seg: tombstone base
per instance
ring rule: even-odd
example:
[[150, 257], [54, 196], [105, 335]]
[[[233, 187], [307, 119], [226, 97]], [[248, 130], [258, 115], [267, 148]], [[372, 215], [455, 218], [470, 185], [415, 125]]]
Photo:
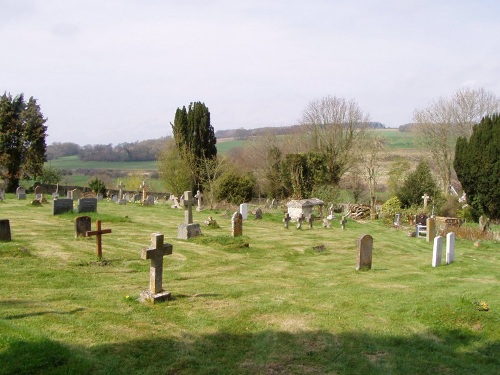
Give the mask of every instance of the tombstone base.
[[145, 290], [140, 293], [139, 298], [139, 302], [144, 303], [151, 303], [153, 304], [157, 302], [162, 302], [170, 299], [171, 295], [171, 293], [167, 291], [163, 291], [159, 293], [154, 293], [149, 290]]
[[199, 224], [197, 223], [194, 223], [190, 224], [180, 224], [178, 228], [178, 239], [182, 239], [187, 240], [187, 239], [197, 237], [201, 235], [201, 229]]

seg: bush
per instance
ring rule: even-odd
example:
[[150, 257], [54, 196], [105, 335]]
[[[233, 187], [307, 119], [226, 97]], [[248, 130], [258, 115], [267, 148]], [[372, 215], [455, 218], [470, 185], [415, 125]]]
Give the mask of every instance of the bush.
[[406, 178], [403, 185], [396, 195], [400, 200], [403, 208], [408, 208], [414, 205], [420, 205], [422, 202], [422, 196], [427, 193], [435, 203], [439, 199], [440, 193], [436, 183], [431, 173], [429, 165], [425, 162], [420, 162], [417, 166], [415, 171], [411, 172]]
[[397, 196], [395, 196], [386, 201], [382, 206], [381, 210], [384, 220], [390, 220], [392, 221], [396, 213], [401, 213], [401, 210], [402, 204], [400, 200]]
[[250, 201], [253, 196], [253, 191], [255, 184], [255, 178], [250, 174], [241, 175], [235, 172], [231, 171], [222, 175], [216, 182], [214, 196], [217, 201], [225, 201], [234, 204], [239, 204]]
[[105, 196], [106, 191], [106, 187], [104, 182], [100, 179], [96, 177], [96, 178], [90, 181], [88, 185], [89, 185], [90, 188], [94, 193], [99, 194], [99, 193]]

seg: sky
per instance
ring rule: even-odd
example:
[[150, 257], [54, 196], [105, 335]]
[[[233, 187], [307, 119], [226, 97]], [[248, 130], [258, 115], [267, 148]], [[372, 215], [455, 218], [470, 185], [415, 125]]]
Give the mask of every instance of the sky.
[[171, 127], [176, 109], [201, 100], [209, 109], [214, 130], [294, 125], [299, 122], [306, 107], [310, 102], [326, 96], [335, 96], [355, 101], [370, 118], [389, 127], [395, 127], [412, 121], [413, 111], [441, 97], [449, 97], [462, 87], [483, 88], [500, 97], [500, 1], [390, 0], [340, 1], [332, 0], [0, 0], [0, 93], [21, 94], [36, 98], [47, 121], [47, 145], [56, 142], [73, 142], [79, 144], [115, 144], [158, 138], [172, 134]]

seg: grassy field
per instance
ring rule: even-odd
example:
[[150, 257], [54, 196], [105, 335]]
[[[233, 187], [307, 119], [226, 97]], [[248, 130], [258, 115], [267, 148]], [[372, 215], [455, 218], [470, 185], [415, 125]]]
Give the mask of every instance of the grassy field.
[[[194, 220], [200, 223], [211, 214], [218, 222], [221, 228], [210, 229], [202, 225], [203, 237], [188, 241], [177, 240], [177, 225], [183, 221], [184, 213], [165, 204], [146, 207], [99, 202], [98, 212], [89, 216], [103, 221], [103, 228], [111, 228], [113, 233], [103, 236], [103, 262], [96, 261], [95, 238], [74, 239], [74, 214], [53, 216], [50, 203], [41, 207], [33, 207], [8, 195], [6, 202], [0, 202], [1, 217], [10, 219], [13, 242], [0, 242], [0, 374], [394, 374], [497, 374], [500, 367], [499, 243], [485, 241], [477, 248], [471, 241], [457, 240], [455, 264], [431, 268], [432, 246], [423, 239], [406, 237], [407, 229], [386, 228], [378, 222], [348, 222], [345, 232], [335, 220], [331, 229], [284, 229], [279, 212], [265, 211], [263, 221], [251, 219], [244, 222], [244, 236], [236, 241], [231, 237], [230, 212], [194, 212]], [[173, 247], [173, 254], [165, 257], [164, 288], [172, 292], [172, 301], [153, 305], [140, 304], [136, 299], [149, 283], [149, 261], [140, 259], [140, 249], [148, 247], [152, 232], [161, 232]], [[366, 232], [374, 237], [373, 269], [366, 272], [355, 272], [357, 239]], [[325, 245], [324, 251], [314, 251], [313, 246]], [[481, 311], [481, 301], [488, 305], [489, 311]]]

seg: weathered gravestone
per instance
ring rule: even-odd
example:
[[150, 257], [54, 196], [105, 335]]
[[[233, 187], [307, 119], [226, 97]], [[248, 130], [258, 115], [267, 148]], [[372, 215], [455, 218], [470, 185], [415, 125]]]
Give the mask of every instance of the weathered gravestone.
[[234, 237], [241, 236], [242, 234], [243, 223], [242, 214], [238, 212], [235, 212], [232, 217], [231, 221], [232, 227], [232, 236]]
[[203, 195], [198, 189], [196, 196], [195, 194], [195, 198], [197, 199], [197, 206], [196, 210], [197, 212], [201, 212], [202, 210], [202, 201]]
[[116, 202], [117, 203], [121, 205], [125, 205], [126, 204], [126, 200], [124, 199], [122, 190], [125, 186], [123, 183], [123, 181], [120, 181], [117, 187], [119, 188], [118, 198]]
[[248, 218], [248, 204], [246, 203], [242, 203], [244, 204], [240, 204], [240, 213], [242, 216], [242, 220], [247, 220]]
[[75, 219], [75, 238], [80, 237], [87, 237], [87, 232], [91, 232], [91, 218], [88, 216], [80, 216]]
[[278, 201], [274, 198], [273, 197], [272, 204], [272, 208], [275, 209], [278, 207]]
[[26, 191], [24, 187], [20, 186], [16, 189], [16, 195], [17, 199], [22, 200], [22, 199], [26, 199]]
[[284, 226], [287, 229], [289, 229], [289, 223], [291, 220], [291, 218], [288, 212], [286, 214], [285, 212], [285, 217], [283, 218]]
[[434, 239], [436, 235], [436, 228], [435, 219], [433, 218], [427, 218], [426, 223], [426, 241], [428, 242], [432, 242]]
[[451, 232], [449, 232], [446, 236], [446, 264], [450, 264], [454, 262], [455, 252], [455, 237], [456, 239], [455, 233]]
[[323, 228], [331, 228], [331, 221], [327, 218], [323, 218], [323, 225], [322, 223]]
[[1, 219], [0, 222], [0, 241], [11, 241], [11, 237], [10, 222], [8, 219]]
[[3, 200], [1, 201], [5, 200], [5, 190], [2, 188], [0, 188], [0, 200]]
[[42, 199], [42, 189], [40, 185], [37, 185], [34, 190], [35, 195], [35, 199], [39, 200]]
[[340, 223], [343, 231], [344, 229], [345, 231], [346, 226], [346, 222], [347, 222], [345, 215], [344, 217], [343, 215]]
[[260, 208], [257, 208], [255, 212], [255, 219], [262, 219], [263, 212], [262, 211]]
[[112, 232], [111, 229], [101, 229], [101, 220], [96, 220], [96, 225], [97, 229], [94, 231], [88, 231], [87, 233], [87, 237], [94, 236], [96, 236], [97, 253], [97, 257], [100, 261], [102, 258], [102, 236], [103, 234], [107, 234]]
[[438, 236], [434, 238], [433, 249], [432, 263], [432, 267], [437, 267], [441, 265], [442, 259], [442, 252], [443, 238], [442, 236]]
[[97, 212], [97, 198], [81, 198], [78, 200], [77, 211], [78, 213], [87, 212]]
[[396, 214], [395, 215], [394, 221], [394, 225], [397, 229], [398, 228], [401, 226], [401, 215], [402, 214], [398, 213]]
[[423, 193], [425, 194], [422, 197], [422, 198], [424, 201], [424, 209], [427, 208], [429, 199], [430, 199], [430, 196], [427, 195], [427, 193]]
[[73, 210], [73, 200], [69, 198], [60, 198], [53, 201], [53, 215], [56, 215], [68, 212], [72, 212]]
[[173, 248], [171, 244], [164, 244], [164, 235], [157, 233], [153, 233], [151, 237], [151, 248], [141, 250], [141, 259], [151, 259], [150, 274], [150, 285], [149, 290], [142, 291], [139, 297], [139, 301], [153, 303], [166, 300], [170, 298], [171, 293], [163, 290], [162, 282], [163, 264], [163, 256], [172, 254]]
[[78, 201], [82, 196], [83, 195], [82, 191], [78, 189], [74, 189], [72, 192], [72, 198], [74, 201]]
[[367, 234], [360, 237], [357, 242], [357, 261], [356, 270], [370, 270], [372, 266], [373, 237]]
[[201, 229], [199, 223], [193, 223], [192, 202], [193, 201], [192, 196], [192, 191], [185, 191], [183, 197], [183, 203], [185, 211], [184, 210], [185, 218], [185, 222], [179, 225], [178, 230], [178, 239], [187, 239], [195, 237], [201, 235]]

